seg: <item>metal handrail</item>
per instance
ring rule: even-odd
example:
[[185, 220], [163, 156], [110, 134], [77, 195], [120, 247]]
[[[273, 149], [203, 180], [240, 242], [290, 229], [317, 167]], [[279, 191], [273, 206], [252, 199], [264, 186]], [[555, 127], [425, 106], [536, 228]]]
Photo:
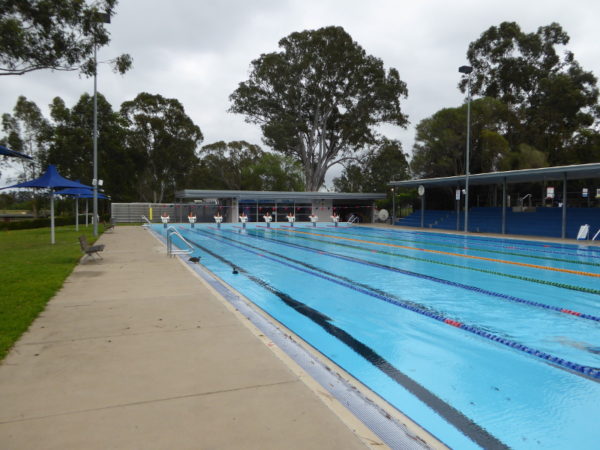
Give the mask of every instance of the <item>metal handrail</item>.
[[529, 198], [529, 205], [531, 208], [531, 202], [532, 196], [529, 192], [529, 194], [527, 194], [521, 198], [519, 199], [521, 207], [523, 207], [525, 199]]
[[146, 222], [147, 223], [142, 224], [142, 226], [147, 226], [152, 225], [152, 223], [145, 215], [141, 215], [142, 220]]
[[[193, 246], [177, 231], [175, 227], [169, 226], [167, 230], [167, 255], [172, 256], [182, 254], [191, 254], [194, 250]], [[174, 234], [175, 235], [182, 240], [184, 244], [189, 248], [186, 249], [179, 249], [173, 250], [173, 242], [172, 238]]]
[[358, 222], [359, 218], [359, 217], [354, 214], [352, 214], [347, 221], [348, 224], [353, 224]]

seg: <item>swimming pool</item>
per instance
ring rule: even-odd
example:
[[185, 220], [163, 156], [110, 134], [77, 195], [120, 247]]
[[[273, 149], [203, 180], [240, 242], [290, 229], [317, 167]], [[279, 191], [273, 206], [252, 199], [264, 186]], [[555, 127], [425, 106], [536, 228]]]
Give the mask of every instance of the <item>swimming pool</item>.
[[270, 228], [250, 223], [246, 229], [230, 224], [221, 226], [203, 225], [176, 227], [195, 248], [202, 264], [300, 337], [452, 448], [596, 448], [600, 435], [597, 424], [600, 408], [600, 247], [592, 247], [362, 227], [344, 227], [274, 224]]

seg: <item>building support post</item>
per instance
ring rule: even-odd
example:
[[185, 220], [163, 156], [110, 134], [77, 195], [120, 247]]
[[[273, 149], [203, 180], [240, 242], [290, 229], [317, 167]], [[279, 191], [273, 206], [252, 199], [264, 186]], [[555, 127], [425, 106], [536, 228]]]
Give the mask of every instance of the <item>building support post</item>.
[[424, 220], [425, 202], [425, 192], [421, 197], [421, 228], [424, 228]]
[[566, 171], [563, 175], [563, 185], [562, 208], [562, 227], [561, 236], [564, 240], [566, 237], [566, 232], [567, 210], [567, 174]]
[[503, 178], [502, 193], [502, 223], [501, 232], [502, 234], [506, 234], [506, 211], [507, 203], [506, 205], [507, 195], [507, 184], [506, 177]]

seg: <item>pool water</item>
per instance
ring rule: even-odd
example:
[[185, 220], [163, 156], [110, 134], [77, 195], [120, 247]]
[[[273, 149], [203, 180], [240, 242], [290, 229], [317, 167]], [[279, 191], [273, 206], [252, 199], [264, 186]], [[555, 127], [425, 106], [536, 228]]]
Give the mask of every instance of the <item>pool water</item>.
[[309, 224], [272, 224], [270, 228], [250, 223], [245, 230], [236, 225], [178, 225], [177, 229], [195, 248], [194, 256], [201, 256], [200, 263], [450, 447], [457, 448], [538, 448], [542, 449], [597, 448], [600, 441], [600, 264], [600, 247], [454, 235], [364, 227], [348, 227], [319, 223], [316, 229]]

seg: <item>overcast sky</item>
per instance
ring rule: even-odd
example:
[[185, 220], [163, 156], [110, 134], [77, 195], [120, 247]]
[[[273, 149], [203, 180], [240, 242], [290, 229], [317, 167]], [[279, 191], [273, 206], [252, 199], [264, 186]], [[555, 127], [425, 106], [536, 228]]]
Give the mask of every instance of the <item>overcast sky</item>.
[[[107, 65], [101, 66], [98, 73], [98, 90], [104, 94], [115, 110], [125, 101], [133, 99], [140, 91], [178, 99], [205, 136], [203, 145], [218, 141], [244, 140], [262, 145], [259, 126], [245, 123], [243, 116], [227, 113], [230, 95], [240, 82], [247, 79], [250, 62], [261, 54], [276, 51], [278, 41], [292, 32], [332, 25], [341, 26], [370, 54], [382, 59], [386, 67], [397, 68], [410, 93], [401, 105], [410, 122], [409, 128], [383, 127], [384, 135], [401, 140], [405, 152], [411, 153], [414, 140], [414, 125], [444, 107], [459, 106], [465, 99], [456, 86], [460, 78], [457, 68], [466, 63], [466, 51], [469, 43], [478, 38], [486, 29], [503, 21], [516, 21], [526, 33], [553, 22], [559, 22], [571, 37], [568, 48], [584, 68], [600, 76], [600, 60], [598, 53], [600, 38], [600, 2], [596, 0], [505, 0], [501, 1], [489, 0], [245, 0], [120, 0], [109, 28], [112, 38], [110, 45], [99, 50], [99, 60], [106, 60], [126, 52], [134, 58], [133, 69], [123, 76], [114, 74]], [[19, 94], [35, 102], [47, 114], [47, 106], [56, 95], [64, 99], [68, 107], [72, 107], [84, 92], [92, 92], [93, 80], [80, 77], [75, 73], [41, 71], [19, 76], [0, 77], [0, 113], [11, 112]], [[338, 172], [334, 171], [327, 176], [328, 185]]]

